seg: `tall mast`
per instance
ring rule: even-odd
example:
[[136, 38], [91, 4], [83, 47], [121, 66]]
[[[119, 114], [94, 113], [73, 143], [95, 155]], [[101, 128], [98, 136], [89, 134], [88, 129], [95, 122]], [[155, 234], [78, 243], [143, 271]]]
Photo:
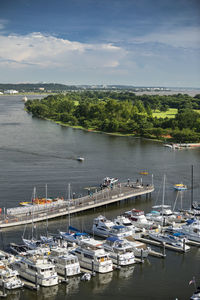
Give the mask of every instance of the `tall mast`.
[[46, 205], [46, 235], [48, 238], [48, 214], [47, 199], [47, 183], [45, 186], [45, 191]]
[[193, 202], [193, 164], [191, 167], [191, 205], [190, 206], [192, 207], [190, 207], [192, 210]]
[[163, 188], [162, 199], [162, 222], [163, 220], [163, 215], [164, 203], [165, 189], [165, 185], [166, 175], [164, 174], [163, 184]]
[[69, 210], [70, 206], [70, 193], [71, 193], [70, 189], [71, 187], [69, 182], [68, 187], [68, 229], [70, 225], [70, 208]]

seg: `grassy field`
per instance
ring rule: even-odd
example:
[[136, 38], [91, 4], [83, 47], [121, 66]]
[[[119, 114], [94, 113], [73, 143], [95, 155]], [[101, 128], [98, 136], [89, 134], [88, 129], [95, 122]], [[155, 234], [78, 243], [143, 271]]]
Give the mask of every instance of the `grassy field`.
[[169, 118], [174, 118], [177, 112], [177, 109], [171, 108], [165, 112], [160, 112], [162, 111], [157, 110], [153, 113], [153, 117], [162, 118], [168, 117]]

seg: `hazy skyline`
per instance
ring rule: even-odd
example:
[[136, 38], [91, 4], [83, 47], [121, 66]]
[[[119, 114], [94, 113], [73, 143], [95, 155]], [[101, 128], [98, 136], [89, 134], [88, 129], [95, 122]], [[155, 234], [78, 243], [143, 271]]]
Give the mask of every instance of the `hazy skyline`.
[[194, 0], [59, 0], [55, 1], [49, 0], [0, 0], [0, 83], [38, 82], [54, 82], [68, 84], [119, 84], [141, 86], [165, 86], [188, 87], [200, 87], [200, 0]]

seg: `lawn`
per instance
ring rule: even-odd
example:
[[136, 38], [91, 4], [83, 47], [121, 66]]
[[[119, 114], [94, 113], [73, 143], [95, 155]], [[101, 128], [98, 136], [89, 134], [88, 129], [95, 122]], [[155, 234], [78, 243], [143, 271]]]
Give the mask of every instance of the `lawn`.
[[168, 109], [166, 112], [162, 112], [158, 110], [155, 110], [155, 112], [153, 112], [153, 117], [162, 118], [167, 118], [165, 117], [171, 118], [175, 118], [175, 114], [176, 115], [178, 110], [174, 108], [172, 108]]

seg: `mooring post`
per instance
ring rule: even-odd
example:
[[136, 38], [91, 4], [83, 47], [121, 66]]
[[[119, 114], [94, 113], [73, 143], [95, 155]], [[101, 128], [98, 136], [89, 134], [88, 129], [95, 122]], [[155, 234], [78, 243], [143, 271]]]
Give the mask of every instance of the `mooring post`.
[[186, 246], [185, 248], [186, 244], [185, 246], [186, 242], [185, 238], [184, 237], [183, 240], [183, 249], [184, 253], [185, 251]]
[[143, 257], [143, 247], [141, 250], [141, 262], [143, 263], [144, 262]]
[[165, 251], [165, 242], [163, 242], [163, 256], [166, 256]]

